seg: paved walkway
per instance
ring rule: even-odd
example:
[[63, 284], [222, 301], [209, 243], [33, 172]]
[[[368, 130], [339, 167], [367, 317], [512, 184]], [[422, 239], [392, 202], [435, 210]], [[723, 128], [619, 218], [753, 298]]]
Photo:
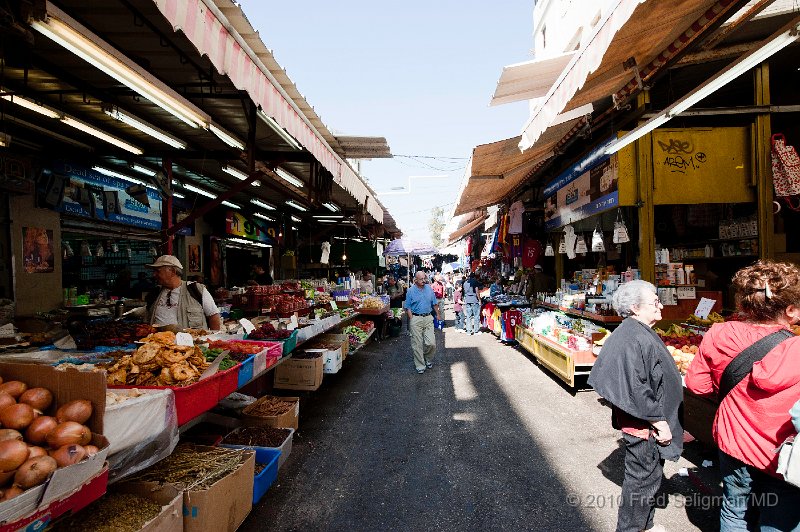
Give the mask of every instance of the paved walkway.
[[[522, 350], [501, 344], [492, 334], [469, 336], [449, 328], [436, 333], [439, 349], [434, 367], [421, 376], [414, 371], [408, 335], [371, 344], [347, 361], [339, 375], [325, 377], [320, 391], [301, 395], [300, 428], [295, 436], [292, 453], [269, 492], [245, 522], [240, 530], [328, 530], [369, 531], [392, 530], [614, 530], [616, 519], [616, 502], [621, 490], [622, 458], [618, 432], [610, 428], [610, 410], [599, 405], [594, 391], [570, 391]], [[655, 519], [669, 530], [717, 530], [718, 506], [709, 496], [720, 493], [715, 468], [701, 468], [702, 459], [715, 457], [697, 444], [690, 444], [679, 463], [666, 463], [662, 500]], [[688, 477], [678, 475], [679, 467], [692, 470]]]

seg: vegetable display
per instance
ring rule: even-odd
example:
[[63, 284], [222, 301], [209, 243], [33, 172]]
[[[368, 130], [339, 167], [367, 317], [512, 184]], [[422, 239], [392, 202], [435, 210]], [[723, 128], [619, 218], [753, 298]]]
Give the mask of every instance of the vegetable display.
[[[30, 388], [20, 380], [3, 383], [3, 405], [0, 409], [0, 421], [4, 427], [0, 432], [0, 501], [12, 499], [26, 490], [44, 483], [56, 469], [78, 463], [97, 452], [97, 448], [89, 444], [92, 437], [90, 429], [83, 424], [91, 417], [93, 409], [91, 402], [84, 400], [74, 400], [60, 406], [54, 416], [43, 415], [42, 411], [52, 407], [53, 395], [49, 390], [42, 388]], [[34, 410], [30, 401], [43, 408]]]
[[269, 339], [282, 340], [291, 336], [292, 332], [286, 329], [277, 329], [270, 323], [264, 323], [247, 335], [247, 339], [258, 340], [271, 340]]

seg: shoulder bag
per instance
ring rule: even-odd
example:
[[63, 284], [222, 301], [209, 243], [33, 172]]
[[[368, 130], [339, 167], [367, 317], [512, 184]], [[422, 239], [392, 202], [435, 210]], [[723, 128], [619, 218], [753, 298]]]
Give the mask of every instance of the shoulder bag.
[[785, 340], [795, 336], [792, 332], [786, 329], [781, 329], [762, 338], [744, 350], [729, 363], [723, 372], [720, 382], [718, 396], [720, 403], [740, 381], [752, 372], [754, 363], [761, 360], [773, 349], [779, 344]]

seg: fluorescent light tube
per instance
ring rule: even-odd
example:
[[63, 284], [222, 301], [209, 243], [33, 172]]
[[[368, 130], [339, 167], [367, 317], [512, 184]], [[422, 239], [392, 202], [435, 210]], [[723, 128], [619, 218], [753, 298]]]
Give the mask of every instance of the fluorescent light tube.
[[235, 204], [228, 201], [222, 201], [221, 204], [235, 209], [241, 209], [241, 207], [240, 206]]
[[321, 219], [316, 221], [318, 221], [318, 223], [337, 223], [337, 220], [327, 219]]
[[335, 204], [331, 202], [327, 202], [322, 205], [332, 212], [339, 212], [339, 207]]
[[209, 130], [221, 140], [226, 144], [237, 149], [241, 150], [245, 150], [245, 145], [235, 137], [223, 129], [212, 123], [209, 126]]
[[234, 167], [227, 165], [223, 165], [221, 169], [224, 172], [240, 180], [246, 180], [249, 176], [244, 172]]
[[134, 162], [131, 166], [132, 169], [136, 171], [144, 174], [150, 176], [155, 176], [157, 172], [156, 171], [144, 166], [138, 164]]
[[279, 167], [276, 166], [275, 173], [284, 180], [298, 188], [303, 188], [304, 184], [302, 181], [293, 175]]
[[174, 192], [173, 190], [172, 195], [173, 196], [182, 199], [186, 197], [182, 194], [178, 192]]
[[308, 210], [306, 207], [298, 203], [293, 200], [287, 200], [285, 203], [290, 206], [296, 209], [304, 212]]
[[[36, 103], [32, 100], [18, 95], [4, 94], [1, 98], [19, 106], [51, 118], [60, 118], [62, 114], [48, 107]], [[0, 88], [0, 92], [6, 93], [10, 91], [4, 88]]]
[[264, 202], [258, 199], [251, 199], [251, 203], [252, 203], [262, 208], [269, 210], [276, 210], [276, 207], [267, 203]]
[[86, 123], [66, 115], [61, 117], [61, 122], [72, 127], [111, 144], [137, 155], [142, 155], [143, 151], [139, 148], [128, 143], [119, 138], [98, 129]]
[[187, 147], [186, 143], [153, 126], [142, 120], [125, 113], [114, 107], [109, 105], [104, 105], [103, 110], [107, 115], [136, 129], [154, 138], [163, 142], [168, 145], [178, 149], [184, 149]]
[[47, 1], [46, 8], [48, 14], [45, 20], [34, 20], [30, 23], [33, 28], [91, 64], [192, 127], [207, 127], [208, 118], [182, 99], [176, 92], [150, 75], [143, 69], [128, 59], [121, 53]]
[[298, 223], [302, 221], [300, 218], [293, 215], [291, 215], [290, 218], [293, 221]]
[[314, 218], [325, 219], [339, 219], [344, 218], [344, 215], [313, 215]]
[[291, 227], [291, 229], [297, 231], [298, 229], [298, 227], [294, 226]]
[[104, 167], [98, 166], [93, 166], [91, 169], [107, 176], [119, 178], [119, 179], [136, 184], [143, 185], [150, 189], [157, 190], [156, 187], [142, 180], [134, 178], [116, 171]]
[[274, 218], [272, 218], [261, 213], [256, 212], [256, 213], [252, 214], [256, 217], [269, 221], [273, 222], [275, 221]]
[[182, 185], [184, 189], [188, 190], [212, 199], [216, 198], [216, 195], [208, 191], [192, 185], [187, 183], [185, 183]]
[[295, 150], [301, 150], [302, 146], [271, 117], [265, 113], [260, 107], [257, 113], [260, 118], [264, 121], [285, 141]]
[[264, 243], [255, 241], [247, 240], [239, 238], [229, 238], [226, 240], [233, 242], [248, 245], [259, 247], [271, 248], [272, 246]]

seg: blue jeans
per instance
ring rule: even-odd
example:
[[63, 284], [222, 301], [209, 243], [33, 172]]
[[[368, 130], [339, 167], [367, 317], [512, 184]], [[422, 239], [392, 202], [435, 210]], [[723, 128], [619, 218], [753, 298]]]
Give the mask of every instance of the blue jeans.
[[466, 322], [466, 332], [472, 334], [478, 332], [480, 329], [480, 303], [465, 303], [464, 307]]
[[767, 531], [779, 531], [800, 530], [800, 489], [785, 482], [720, 451], [720, 468], [723, 481], [723, 501], [720, 517], [720, 532], [756, 530]]
[[465, 320], [464, 311], [463, 309], [459, 311], [456, 311], [455, 328], [463, 330], [465, 327]]

